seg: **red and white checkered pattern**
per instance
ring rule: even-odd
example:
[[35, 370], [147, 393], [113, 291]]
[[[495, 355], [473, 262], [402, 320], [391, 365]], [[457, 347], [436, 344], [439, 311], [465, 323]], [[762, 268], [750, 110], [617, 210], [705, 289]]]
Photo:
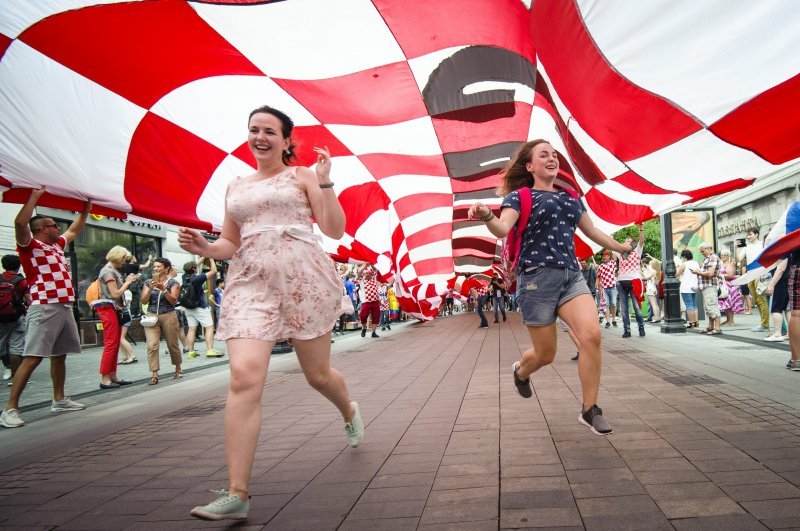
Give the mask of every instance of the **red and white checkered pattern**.
[[602, 263], [597, 267], [597, 278], [599, 282], [599, 287], [603, 289], [612, 288], [616, 286], [617, 277], [616, 276], [616, 260], [609, 260], [608, 262]]
[[374, 301], [379, 300], [378, 282], [374, 274], [371, 275], [367, 274], [363, 276], [361, 281], [363, 289], [364, 295], [364, 300], [361, 302], [370, 302]]
[[[300, 164], [314, 164], [314, 145], [329, 146], [333, 157], [332, 181], [347, 215], [346, 235], [338, 241], [325, 240], [325, 248], [337, 260], [374, 263], [384, 279], [394, 281], [403, 310], [427, 319], [433, 316], [449, 281], [459, 273], [477, 273], [498, 264], [500, 246], [484, 225], [465, 218], [469, 205], [479, 199], [496, 208], [497, 173], [520, 142], [539, 137], [548, 138], [561, 153], [561, 181], [578, 190], [596, 226], [608, 233], [687, 203], [749, 185], [754, 179], [800, 158], [800, 33], [795, 30], [795, 1], [775, 0], [766, 7], [752, 3], [732, 9], [728, 0], [706, 0], [692, 9], [663, 9], [659, 2], [598, 2], [594, 0], [445, 0], [409, 3], [399, 0], [361, 0], [132, 2], [116, 0], [4, 0], [0, 20], [0, 184], [4, 201], [21, 202], [28, 196], [23, 189], [46, 184], [49, 193], [39, 204], [76, 210], [90, 196], [97, 212], [209, 229], [221, 227], [223, 195], [230, 179], [251, 172], [254, 161], [245, 144], [247, 112], [265, 103], [287, 112], [295, 121]], [[597, 247], [578, 232], [577, 255], [586, 257]]]
[[64, 252], [66, 241], [63, 236], [54, 244], [50, 245], [34, 238], [26, 247], [18, 245], [17, 249], [24, 272], [30, 288], [31, 304], [72, 303], [75, 299], [75, 294], [68, 266]]
[[638, 246], [635, 251], [628, 253], [627, 258], [623, 259], [622, 256], [619, 256], [619, 262], [617, 278], [619, 280], [632, 280], [641, 278], [641, 259], [642, 247]]

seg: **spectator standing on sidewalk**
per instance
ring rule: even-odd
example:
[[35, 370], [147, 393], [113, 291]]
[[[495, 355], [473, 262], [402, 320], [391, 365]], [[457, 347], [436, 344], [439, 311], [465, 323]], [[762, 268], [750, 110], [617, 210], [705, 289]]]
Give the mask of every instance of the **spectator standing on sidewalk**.
[[773, 342], [777, 342], [782, 341], [787, 338], [781, 334], [784, 326], [784, 320], [788, 326], [790, 320], [787, 311], [789, 307], [789, 276], [787, 272], [788, 267], [788, 259], [783, 259], [778, 263], [765, 293], [771, 297], [771, 305], [770, 309], [772, 314], [774, 327], [774, 332], [766, 337], [764, 341]]
[[14, 376], [11, 392], [5, 408], [0, 415], [0, 425], [11, 428], [23, 426], [24, 422], [19, 415], [19, 399], [32, 373], [45, 357], [50, 359], [50, 371], [53, 387], [52, 411], [80, 411], [86, 407], [64, 395], [67, 353], [81, 353], [80, 340], [73, 313], [75, 291], [63, 249], [83, 230], [92, 205], [91, 201], [86, 201], [84, 209], [62, 236], [58, 225], [52, 218], [41, 215], [32, 216], [34, 208], [45, 192], [43, 188], [31, 191], [31, 195], [19, 212], [15, 220], [15, 234], [19, 256], [29, 287], [31, 305], [27, 312], [25, 348], [22, 361]]
[[787, 364], [787, 368], [793, 371], [800, 371], [800, 250], [796, 250], [788, 259], [789, 264], [788, 277], [789, 296], [791, 309], [790, 318], [788, 325], [788, 333], [791, 350], [791, 357]]
[[686, 314], [687, 328], [695, 328], [699, 326], [697, 305], [695, 295], [698, 291], [698, 276], [692, 272], [700, 268], [700, 264], [695, 260], [691, 251], [685, 248], [681, 253], [682, 263], [677, 269], [676, 276], [680, 281], [680, 285], [679, 289], [682, 303], [685, 307]]
[[720, 263], [720, 274], [722, 281], [726, 284], [729, 294], [727, 298], [719, 299], [719, 305], [720, 311], [726, 315], [726, 321], [722, 322], [720, 326], [735, 326], [734, 315], [743, 312], [743, 298], [741, 292], [740, 287], [731, 283], [737, 276], [735, 262], [732, 260], [730, 252], [726, 249], [722, 249], [719, 253]]
[[210, 358], [224, 356], [214, 348], [214, 329], [213, 318], [207, 300], [205, 286], [215, 280], [218, 272], [215, 260], [209, 260], [209, 271], [204, 273], [198, 270], [206, 260], [203, 256], [196, 261], [188, 261], [183, 265], [184, 273], [181, 293], [187, 293], [183, 285], [188, 282], [192, 287], [193, 296], [190, 301], [181, 296], [181, 302], [188, 324], [187, 344], [188, 352], [187, 357], [192, 359], [200, 356], [195, 350], [195, 340], [198, 325], [202, 327], [206, 345], [206, 357]]
[[507, 320], [505, 308], [505, 284], [496, 271], [494, 271], [490, 283], [490, 294], [493, 305], [494, 319], [494, 323], [498, 323], [499, 314], [498, 309], [502, 314], [504, 323]]
[[480, 319], [479, 328], [488, 328], [489, 324], [484, 312], [484, 307], [489, 296], [490, 284], [485, 285], [473, 286], [470, 290], [471, 299], [475, 301], [476, 309]]
[[390, 323], [390, 311], [388, 297], [388, 286], [382, 283], [379, 288], [380, 312], [380, 320], [381, 330], [391, 330]]
[[371, 337], [375, 338], [379, 337], [376, 331], [380, 318], [380, 305], [378, 289], [377, 274], [374, 268], [371, 264], [364, 264], [358, 268], [358, 273], [363, 291], [363, 296], [359, 318], [362, 324], [361, 337], [365, 337], [367, 330], [367, 321], [371, 316]]
[[224, 289], [224, 279], [216, 279], [215, 283], [216, 287], [209, 296], [209, 302], [211, 306], [213, 320], [214, 330], [218, 329], [218, 323]]
[[[644, 235], [643, 226], [638, 224], [639, 238], [632, 252], [624, 252], [616, 255], [619, 260], [619, 270], [617, 278], [617, 289], [619, 293], [619, 304], [622, 317], [624, 331], [622, 337], [627, 338], [631, 337], [630, 305], [633, 307], [638, 327], [639, 336], [645, 336], [644, 325], [639, 296], [643, 293], [640, 265], [644, 242]], [[633, 245], [633, 238], [626, 238], [624, 246]]]
[[138, 317], [141, 313], [141, 306], [140, 299], [143, 282], [141, 279], [141, 270], [149, 268], [152, 263], [152, 255], [148, 255], [147, 261], [143, 264], [138, 263], [135, 256], [130, 253], [126, 259], [126, 263], [122, 267], [121, 271], [123, 278], [130, 274], [140, 275], [138, 279], [130, 285], [131, 297], [131, 304], [130, 308], [131, 316]]
[[315, 172], [301, 166], [288, 166], [295, 157], [292, 139], [293, 122], [287, 115], [266, 105], [253, 111], [248, 120], [248, 145], [257, 163], [257, 170], [254, 174], [234, 179], [228, 186], [224, 207], [224, 219], [221, 237], [211, 244], [198, 231], [182, 228], [177, 239], [184, 250], [218, 260], [231, 260], [228, 272], [226, 294], [222, 307], [218, 337], [227, 341], [231, 377], [225, 413], [226, 454], [229, 485], [227, 489], [215, 492], [215, 500], [191, 511], [192, 516], [214, 520], [248, 518], [250, 478], [261, 426], [261, 406], [272, 347], [280, 339], [291, 338], [301, 367], [309, 384], [334, 404], [342, 415], [349, 444], [355, 448], [365, 434], [357, 402], [351, 402], [346, 384], [340, 373], [330, 366], [330, 332], [341, 310], [342, 286], [333, 262], [320, 245], [321, 237], [312, 231], [312, 217], [324, 235], [337, 240], [344, 234], [345, 216], [330, 180], [331, 159], [327, 148], [313, 148], [318, 155]]
[[597, 269], [594, 263], [594, 258], [592, 258], [593, 262], [591, 265], [585, 257], [579, 261], [581, 272], [593, 298], [597, 298]]
[[468, 215], [485, 223], [489, 231], [498, 238], [504, 237], [517, 225], [522, 207], [520, 193], [530, 193], [532, 201], [529, 221], [523, 229], [517, 272], [518, 304], [534, 347], [524, 352], [521, 360], [513, 365], [513, 381], [521, 397], [532, 397], [530, 375], [554, 361], [557, 343], [556, 317], [560, 317], [576, 334], [580, 351], [578, 369], [583, 395], [578, 421], [600, 436], [613, 431], [597, 404], [601, 369], [601, 336], [597, 321], [596, 307], [581, 273], [575, 253], [574, 238], [576, 227], [593, 242], [620, 252], [633, 252], [633, 245], [619, 243], [595, 227], [580, 200], [569, 191], [557, 187], [554, 182], [559, 173], [559, 155], [549, 142], [539, 139], [523, 144], [501, 175], [501, 184], [498, 191], [505, 196], [501, 204], [501, 214], [499, 219], [488, 206], [478, 202], [471, 206]]
[[19, 273], [21, 265], [18, 254], [9, 254], [2, 257], [2, 266], [4, 270], [0, 278], [3, 288], [8, 291], [5, 311], [2, 315], [6, 316], [0, 323], [0, 351], [5, 369], [3, 379], [9, 381], [8, 386], [12, 385], [14, 374], [21, 363], [25, 344], [25, 316], [30, 305], [30, 297], [28, 293], [28, 285], [24, 276]]
[[605, 328], [618, 327], [616, 320], [617, 312], [616, 304], [617, 298], [617, 290], [616, 285], [617, 281], [616, 270], [617, 265], [615, 260], [612, 260], [612, 251], [604, 250], [601, 256], [601, 263], [598, 267], [597, 276], [600, 282], [600, 288], [603, 293], [602, 295], [605, 301], [605, 320], [606, 318]]
[[698, 277], [698, 289], [702, 297], [704, 308], [708, 318], [708, 326], [705, 332], [709, 335], [718, 335], [722, 333], [720, 327], [721, 313], [719, 309], [718, 300], [720, 262], [719, 258], [713, 251], [711, 244], [707, 242], [702, 242], [699, 247], [700, 252], [704, 256], [704, 260], [699, 269], [690, 270]]
[[99, 387], [104, 390], [116, 388], [133, 383], [119, 378], [117, 374], [117, 366], [121, 340], [122, 315], [124, 310], [124, 293], [134, 282], [138, 281], [138, 274], [129, 273], [123, 281], [121, 270], [125, 260], [129, 253], [127, 249], [121, 246], [114, 246], [107, 252], [106, 257], [107, 262], [98, 274], [100, 298], [94, 302], [93, 306], [103, 325], [103, 340], [104, 344], [100, 364], [99, 372], [101, 376]]
[[[749, 292], [753, 302], [752, 304], [757, 307], [760, 317], [760, 324], [751, 330], [757, 332], [769, 332], [769, 307], [764, 293], [757, 293], [758, 279], [755, 279], [747, 284]], [[754, 227], [748, 230], [746, 237], [746, 245], [743, 251], [740, 251], [738, 258], [749, 266], [760, 254], [763, 250], [763, 245], [759, 238], [759, 229]]]
[[169, 275], [173, 265], [167, 258], [155, 258], [153, 265], [153, 278], [145, 282], [140, 301], [148, 304], [147, 311], [148, 315], [156, 315], [158, 319], [154, 326], [145, 327], [149, 368], [152, 374], [149, 385], [155, 385], [159, 383], [160, 360], [159, 346], [162, 333], [165, 339], [172, 364], [175, 368], [175, 379], [182, 379], [182, 355], [178, 345], [179, 327], [175, 306], [179, 298], [180, 286], [178, 282]]

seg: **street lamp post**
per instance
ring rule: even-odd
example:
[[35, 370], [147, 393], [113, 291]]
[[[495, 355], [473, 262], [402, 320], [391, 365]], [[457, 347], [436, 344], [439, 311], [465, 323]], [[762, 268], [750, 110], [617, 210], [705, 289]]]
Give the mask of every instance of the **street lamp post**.
[[686, 325], [685, 320], [681, 318], [680, 301], [680, 282], [676, 277], [676, 266], [673, 258], [672, 221], [671, 212], [661, 216], [661, 233], [664, 281], [664, 317], [661, 327], [661, 333], [686, 333]]

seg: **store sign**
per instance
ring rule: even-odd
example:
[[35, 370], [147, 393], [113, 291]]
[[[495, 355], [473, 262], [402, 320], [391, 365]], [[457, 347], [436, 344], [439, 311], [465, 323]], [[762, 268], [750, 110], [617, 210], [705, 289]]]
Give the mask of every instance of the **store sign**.
[[745, 232], [751, 228], [756, 227], [756, 228], [761, 226], [756, 218], [748, 218], [743, 220], [719, 227], [717, 233], [718, 237], [722, 237]]
[[139, 227], [147, 228], [157, 230], [162, 230], [163, 228], [161, 225], [153, 222], [136, 221], [113, 217], [93, 214], [91, 214], [92, 219], [98, 221], [104, 218], [109, 220], [132, 224], [132, 226]]

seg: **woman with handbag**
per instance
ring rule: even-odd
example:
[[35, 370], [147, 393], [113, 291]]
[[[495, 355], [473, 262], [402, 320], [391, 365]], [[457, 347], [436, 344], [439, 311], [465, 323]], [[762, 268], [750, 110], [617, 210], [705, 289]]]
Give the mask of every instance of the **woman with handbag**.
[[162, 333], [166, 341], [172, 363], [175, 367], [175, 379], [183, 378], [181, 368], [182, 358], [178, 340], [179, 335], [178, 326], [178, 320], [175, 309], [180, 290], [179, 283], [173, 278], [168, 277], [172, 262], [165, 258], [156, 258], [153, 263], [153, 278], [145, 282], [141, 297], [142, 304], [148, 304], [146, 315], [140, 321], [145, 330], [149, 368], [153, 373], [148, 385], [154, 385], [158, 383], [160, 366], [159, 353], [159, 346]]
[[726, 321], [722, 322], [721, 326], [734, 326], [734, 314], [743, 312], [744, 308], [743, 297], [739, 287], [732, 284], [732, 281], [737, 277], [735, 263], [731, 258], [731, 253], [726, 249], [722, 249], [719, 254], [721, 262], [720, 271], [721, 280], [720, 287], [724, 285], [727, 290], [727, 297], [723, 297], [724, 291], [721, 294], [718, 303], [720, 310], [726, 317]]
[[100, 389], [112, 389], [132, 383], [121, 379], [117, 375], [117, 368], [121, 337], [122, 314], [124, 309], [124, 292], [138, 279], [137, 275], [129, 274], [124, 281], [120, 272], [121, 268], [129, 254], [128, 250], [121, 246], [114, 246], [106, 255], [107, 262], [99, 272], [99, 291], [100, 298], [94, 302], [94, 309], [103, 324], [103, 336], [104, 344], [99, 371], [101, 376]]

